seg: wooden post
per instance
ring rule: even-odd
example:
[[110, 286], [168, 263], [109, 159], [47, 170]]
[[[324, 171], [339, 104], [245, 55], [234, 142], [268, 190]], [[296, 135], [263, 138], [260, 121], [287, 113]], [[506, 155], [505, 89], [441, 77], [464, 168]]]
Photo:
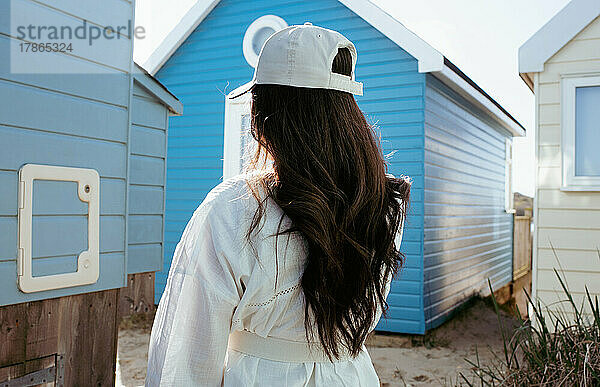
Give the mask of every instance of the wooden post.
[[125, 288], [121, 288], [121, 292], [119, 298], [119, 315], [121, 318], [132, 314], [147, 313], [153, 312], [155, 308], [154, 303], [154, 286], [155, 272], [143, 272], [145, 273], [128, 274], [128, 286]]
[[532, 254], [531, 231], [531, 217], [526, 215], [524, 216], [514, 216], [514, 235], [513, 268], [513, 280], [515, 281], [524, 275], [531, 271]]
[[513, 275], [512, 290], [516, 305], [518, 306], [520, 314], [524, 319], [528, 314], [528, 301], [525, 292], [531, 295], [532, 263], [532, 250], [531, 215], [514, 215], [513, 246]]

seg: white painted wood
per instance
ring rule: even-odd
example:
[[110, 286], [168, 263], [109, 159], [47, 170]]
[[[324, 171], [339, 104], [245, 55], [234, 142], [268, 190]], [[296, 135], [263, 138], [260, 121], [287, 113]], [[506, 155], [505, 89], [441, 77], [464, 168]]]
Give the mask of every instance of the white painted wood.
[[[556, 249], [593, 250], [599, 248], [600, 234], [600, 229], [587, 229], [583, 228], [577, 229], [569, 229], [561, 227], [549, 228], [544, 225], [538, 225], [538, 234], [539, 238], [538, 245], [539, 248], [550, 248], [554, 247]], [[568, 270], [568, 265], [566, 269]]]
[[[565, 312], [570, 318], [574, 318], [574, 312], [572, 306], [562, 288], [556, 291], [544, 290], [539, 291], [540, 296], [544, 299], [544, 306], [549, 307], [553, 310], [560, 310]], [[572, 291], [571, 294], [572, 298], [578, 309], [582, 310], [585, 316], [592, 319], [588, 321], [593, 321], [592, 311], [585, 292], [578, 292]], [[594, 301], [593, 297], [591, 301]], [[561, 286], [558, 284], [554, 284], [556, 285]]]
[[556, 63], [571, 62], [573, 57], [577, 56], [579, 60], [595, 60], [600, 59], [600, 48], [598, 44], [600, 39], [589, 39], [583, 40], [575, 39], [549, 59], [547, 63], [551, 64]]
[[548, 189], [538, 188], [537, 203], [538, 201], [539, 208], [556, 209], [562, 209], [566, 210], [573, 209], [591, 209], [600, 210], [600, 195], [594, 192], [589, 192], [573, 193], [561, 191], [557, 189]]
[[243, 154], [242, 145], [243, 116], [250, 114], [251, 100], [251, 94], [247, 93], [234, 99], [230, 99], [226, 97], [225, 105], [224, 149], [223, 172], [223, 180], [232, 177], [242, 172], [242, 158]]
[[505, 211], [509, 213], [514, 213], [514, 200], [512, 178], [513, 180], [513, 156], [512, 139], [507, 138], [505, 141], [505, 181], [504, 185], [505, 189]]
[[558, 270], [561, 266], [567, 270], [580, 271], [584, 272], [589, 271], [596, 272], [600, 271], [600, 258], [597, 250], [577, 250], [561, 249], [557, 251], [547, 248], [539, 249], [538, 268], [542, 269], [551, 270], [555, 268]]
[[[564, 211], [563, 209], [539, 209], [539, 213], [538, 222], [546, 227], [581, 229], [590, 229], [600, 230], [600, 209], [596, 210], [584, 209]], [[600, 239], [598, 243], [600, 246]]]
[[589, 286], [593, 296], [600, 293], [595, 284], [600, 283], [600, 259], [598, 251], [600, 247], [600, 232], [598, 221], [600, 217], [600, 192], [571, 192], [562, 190], [562, 144], [564, 140], [562, 122], [565, 118], [562, 107], [561, 81], [567, 77], [579, 77], [592, 74], [600, 75], [600, 60], [594, 50], [590, 50], [590, 43], [581, 43], [585, 38], [589, 42], [600, 42], [600, 21], [597, 17], [594, 22], [587, 27], [563, 48], [558, 51], [544, 67], [545, 71], [534, 74], [534, 90], [536, 94], [536, 199], [534, 203], [534, 216], [536, 220], [536, 228], [534, 232], [533, 265], [533, 296], [543, 304], [551, 304], [558, 298], [552, 289], [558, 289], [560, 294], [559, 286], [552, 269], [564, 270], [567, 279], [577, 292], [582, 292], [585, 285]]
[[519, 48], [519, 73], [525, 73], [542, 72], [544, 69], [544, 65], [548, 60], [552, 56], [563, 47], [576, 35], [600, 14], [600, 3], [596, 0], [572, 0], [528, 40]]
[[[570, 291], [581, 293], [585, 293], [585, 287], [587, 286], [591, 294], [600, 294], [600, 281], [594, 281], [590, 279], [593, 277], [589, 271], [580, 272], [572, 271], [562, 271], [558, 270], [561, 277]], [[564, 293], [555, 272], [552, 270], [541, 270], [540, 268], [538, 276], [542, 284], [539, 289], [541, 291], [547, 290], [548, 291], [556, 291]], [[600, 275], [600, 270], [592, 274], [596, 276]], [[545, 300], [543, 301], [547, 304], [550, 304]]]
[[561, 120], [562, 134], [561, 138], [562, 162], [562, 182], [561, 186], [562, 190], [581, 191], [585, 190], [596, 191], [600, 191], [600, 176], [578, 176], [576, 173], [576, 158], [581, 155], [576, 155], [576, 88], [590, 86], [600, 86], [600, 74], [595, 76], [578, 77], [563, 77], [561, 81]]

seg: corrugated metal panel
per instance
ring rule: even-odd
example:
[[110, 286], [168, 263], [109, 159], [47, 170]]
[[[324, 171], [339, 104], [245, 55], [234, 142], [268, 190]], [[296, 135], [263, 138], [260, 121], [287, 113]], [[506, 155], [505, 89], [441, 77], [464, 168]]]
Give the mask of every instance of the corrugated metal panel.
[[432, 76], [427, 76], [425, 116], [425, 184], [424, 229], [424, 296], [426, 327], [430, 329], [442, 323], [452, 311], [475, 293], [488, 291], [487, 278], [497, 288], [509, 282], [512, 274], [512, 216], [504, 212], [504, 189], [505, 135], [479, 111]]
[[156, 302], [162, 294], [174, 249], [189, 218], [211, 188], [218, 184], [222, 177], [224, 103], [224, 93], [250, 80], [254, 71], [245, 61], [242, 51], [242, 40], [247, 27], [257, 18], [266, 14], [276, 14], [292, 25], [306, 22], [340, 31], [355, 43], [359, 54], [356, 76], [364, 85], [364, 96], [356, 99], [371, 122], [378, 125], [385, 153], [389, 154], [390, 172], [396, 175], [410, 175], [414, 180], [410, 218], [406, 226], [402, 249], [407, 255], [407, 267], [394, 284], [390, 297], [389, 320], [380, 324], [379, 329], [399, 332], [422, 333], [424, 329], [422, 296], [423, 190], [424, 186], [423, 169], [424, 75], [418, 73], [416, 60], [336, 0], [274, 2], [270, 0], [246, 2], [223, 0], [181, 46], [157, 74], [157, 78], [179, 97], [184, 105], [184, 116], [171, 118], [169, 136], [164, 268], [156, 277]]

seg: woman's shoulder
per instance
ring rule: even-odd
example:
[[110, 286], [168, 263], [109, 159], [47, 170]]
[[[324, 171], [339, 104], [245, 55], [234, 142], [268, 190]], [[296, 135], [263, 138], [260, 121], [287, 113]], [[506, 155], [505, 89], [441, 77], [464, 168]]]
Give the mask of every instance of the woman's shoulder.
[[246, 217], [254, 214], [258, 205], [258, 201], [256, 195], [262, 196], [261, 192], [252, 183], [256, 177], [255, 174], [248, 173], [244, 173], [225, 179], [211, 190], [209, 192], [196, 211], [202, 210], [211, 213], [212, 216], [221, 217], [226, 216], [241, 220], [242, 217]]

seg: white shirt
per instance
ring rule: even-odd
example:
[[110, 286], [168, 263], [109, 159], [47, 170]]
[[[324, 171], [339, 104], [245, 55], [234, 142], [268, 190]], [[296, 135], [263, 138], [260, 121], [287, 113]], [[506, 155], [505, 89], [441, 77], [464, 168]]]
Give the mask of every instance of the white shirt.
[[[305, 341], [303, 294], [300, 285], [306, 253], [306, 245], [303, 239], [294, 234], [279, 236], [277, 243], [273, 235], [277, 230], [283, 211], [271, 199], [267, 200], [262, 226], [249, 244], [245, 235], [258, 204], [250, 192], [243, 174], [225, 181], [212, 190], [190, 219], [175, 250], [165, 289], [157, 310], [151, 334], [146, 382], [146, 386], [379, 386], [379, 381], [366, 348], [357, 358], [333, 362], [292, 363], [273, 361], [247, 355], [227, 348], [229, 333], [238, 330], [247, 330], [264, 337], [268, 336], [295, 341]], [[280, 229], [285, 230], [292, 222], [285, 216]], [[395, 242], [400, 243], [401, 229]], [[378, 311], [376, 322], [382, 314]]]

